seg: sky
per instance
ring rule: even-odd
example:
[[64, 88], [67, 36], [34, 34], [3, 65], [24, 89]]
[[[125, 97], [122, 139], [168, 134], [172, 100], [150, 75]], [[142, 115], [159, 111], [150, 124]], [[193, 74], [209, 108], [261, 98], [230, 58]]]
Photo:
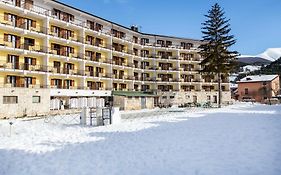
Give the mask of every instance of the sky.
[[203, 16], [210, 10], [211, 6], [217, 2], [224, 9], [226, 18], [230, 19], [231, 28], [232, 28], [231, 34], [235, 36], [237, 43], [230, 49], [238, 51], [242, 55], [256, 55], [262, 53], [268, 48], [272, 48], [281, 47], [281, 0], [79, 0], [59, 0], [62, 2], [114, 22], [122, 25], [128, 27], [132, 25], [139, 25], [141, 32], [174, 36], [196, 39], [201, 39], [202, 35], [201, 31], [202, 23], [207, 19]]

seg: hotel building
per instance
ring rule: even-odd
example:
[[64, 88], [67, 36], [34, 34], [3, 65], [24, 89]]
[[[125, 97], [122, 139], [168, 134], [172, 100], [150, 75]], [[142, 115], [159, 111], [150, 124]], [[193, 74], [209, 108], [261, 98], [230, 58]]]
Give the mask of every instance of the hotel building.
[[[47, 114], [51, 110], [61, 109], [61, 104], [68, 109], [74, 109], [84, 106], [93, 106], [96, 98], [112, 96], [116, 94], [130, 94], [127, 100], [140, 99], [140, 103], [146, 103], [146, 99], [153, 98], [153, 105], [164, 104], [179, 104], [195, 102], [201, 103], [209, 101], [217, 103], [218, 90], [216, 78], [203, 76], [198, 73], [202, 59], [198, 53], [199, 40], [143, 33], [138, 31], [137, 27], [128, 28], [54, 0], [0, 0], [0, 117]], [[228, 78], [226, 76], [223, 80], [223, 102], [230, 102], [230, 94]], [[149, 107], [142, 104], [142, 108]]]

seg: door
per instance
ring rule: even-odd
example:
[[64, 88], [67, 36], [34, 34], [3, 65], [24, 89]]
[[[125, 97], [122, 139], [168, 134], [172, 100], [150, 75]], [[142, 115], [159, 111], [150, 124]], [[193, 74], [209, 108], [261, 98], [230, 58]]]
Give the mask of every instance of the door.
[[21, 0], [15, 0], [15, 5], [19, 7], [21, 6]]
[[146, 109], [146, 97], [141, 97], [141, 109]]
[[197, 96], [193, 96], [193, 103], [197, 103]]
[[11, 63], [11, 68], [14, 69], [19, 69], [19, 56], [13, 55], [8, 55], [8, 59], [7, 62], [10, 63]]
[[74, 64], [70, 63], [65, 63], [64, 67], [65, 69], [65, 73], [70, 74], [70, 70], [74, 70]]
[[124, 71], [120, 71], [119, 74], [119, 79], [124, 79]]
[[61, 63], [57, 61], [54, 61], [54, 67], [57, 73], [58, 73], [62, 72], [60, 71], [61, 69], [60, 70], [61, 64]]
[[27, 88], [31, 85], [33, 84], [32, 77], [25, 77], [24, 80], [24, 87]]
[[19, 41], [17, 36], [13, 35], [9, 35], [5, 34], [4, 37], [8, 38], [6, 39], [8, 43], [9, 42], [12, 43], [12, 47], [14, 48], [18, 48], [19, 44]]
[[25, 50], [29, 50], [29, 46], [34, 46], [35, 44], [35, 40], [30, 38], [24, 38], [24, 48]]
[[12, 87], [17, 87], [17, 77], [15, 76], [7, 76], [7, 83], [11, 84]]
[[90, 76], [93, 76], [94, 74], [94, 67], [92, 66], [88, 66], [88, 71], [90, 72]]
[[25, 70], [29, 70], [30, 65], [31, 65], [35, 66], [36, 64], [36, 59], [35, 58], [25, 57], [24, 60], [24, 68]]

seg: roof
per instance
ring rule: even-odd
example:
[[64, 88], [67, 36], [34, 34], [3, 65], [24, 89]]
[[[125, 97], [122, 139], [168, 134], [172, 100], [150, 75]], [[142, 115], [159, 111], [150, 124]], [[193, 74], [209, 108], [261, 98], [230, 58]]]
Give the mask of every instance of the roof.
[[113, 91], [112, 94], [114, 96], [118, 96], [133, 97], [155, 97], [156, 95], [149, 93], [145, 92], [129, 91]]
[[144, 35], [152, 36], [157, 37], [162, 37], [175, 39], [190, 40], [196, 42], [201, 42], [201, 40], [200, 39], [196, 39], [181, 37], [172, 36], [162, 35], [146, 33], [141, 32], [132, 30], [131, 28], [127, 27], [111, 21], [98, 16], [94, 15], [93, 14], [83, 10], [77, 8], [72, 6], [59, 1], [60, 0], [50, 0], [56, 3], [72, 9], [86, 14], [94, 17], [107, 22], [112, 24], [123, 28], [139, 34]]
[[255, 82], [266, 82], [271, 81], [277, 78], [279, 76], [277, 75], [256, 75], [254, 76], [248, 76], [244, 78], [239, 81], [238, 82], [238, 83], [242, 83]]

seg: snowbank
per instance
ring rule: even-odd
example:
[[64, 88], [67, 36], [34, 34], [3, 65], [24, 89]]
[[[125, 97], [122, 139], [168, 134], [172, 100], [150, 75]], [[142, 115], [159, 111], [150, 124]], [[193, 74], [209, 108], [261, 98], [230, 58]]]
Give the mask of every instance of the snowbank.
[[0, 121], [0, 174], [7, 175], [29, 175], [84, 174], [169, 174], [201, 174], [216, 175], [220, 174], [235, 175], [262, 175], [267, 174], [274, 175], [281, 174], [281, 136], [281, 106], [252, 105], [247, 103], [243, 103], [220, 109], [213, 109], [202, 111], [169, 111], [162, 114], [149, 117], [127, 119], [118, 125], [95, 128], [45, 123], [44, 120], [28, 121], [17, 120], [13, 127], [13, 134], [9, 138], [9, 126], [8, 121]]

